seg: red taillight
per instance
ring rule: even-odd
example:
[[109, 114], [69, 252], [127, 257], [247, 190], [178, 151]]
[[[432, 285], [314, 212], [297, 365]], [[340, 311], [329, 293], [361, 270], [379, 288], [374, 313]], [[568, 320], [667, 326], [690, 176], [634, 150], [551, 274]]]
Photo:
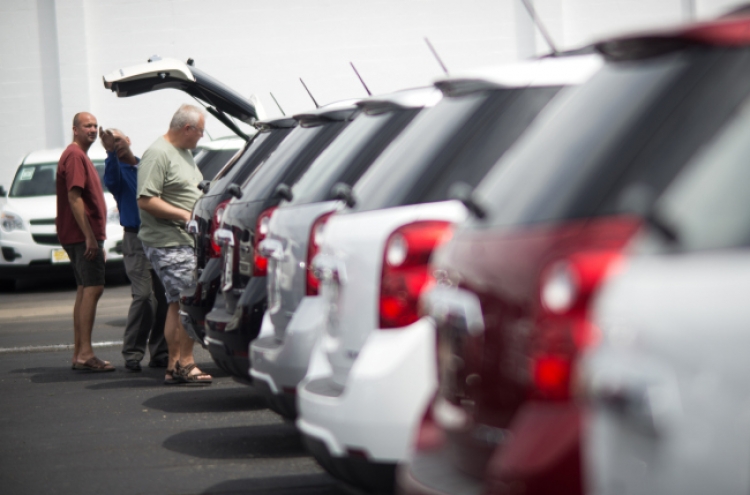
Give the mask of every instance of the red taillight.
[[430, 257], [434, 249], [448, 239], [452, 231], [452, 223], [444, 221], [421, 221], [401, 227], [391, 234], [385, 246], [380, 292], [379, 311], [380, 328], [396, 328], [408, 325], [418, 320], [418, 301], [420, 293], [432, 280], [428, 267]]
[[306, 282], [306, 295], [311, 296], [318, 295], [320, 281], [314, 275], [312, 268], [312, 261], [319, 251], [322, 240], [323, 229], [330, 217], [335, 212], [329, 212], [318, 217], [313, 224], [310, 233], [308, 243]]
[[253, 276], [266, 276], [267, 274], [268, 259], [264, 257], [260, 254], [259, 247], [260, 242], [264, 240], [268, 234], [270, 220], [273, 213], [277, 207], [275, 206], [262, 211], [257, 219], [256, 223], [254, 243], [254, 256], [253, 254], [254, 267]]
[[589, 320], [589, 307], [594, 293], [608, 275], [621, 263], [623, 256], [619, 249], [609, 249], [577, 252], [564, 259], [553, 262], [541, 274], [539, 295], [541, 310], [532, 344], [532, 366], [533, 394], [536, 398], [552, 400], [568, 400], [571, 395], [571, 381], [574, 365], [580, 351], [596, 342], [599, 336], [598, 328]]
[[208, 258], [217, 258], [221, 257], [221, 247], [214, 241], [214, 232], [220, 227], [224, 214], [230, 200], [226, 200], [218, 204], [210, 221], [209, 230], [209, 237], [210, 248], [208, 251]]

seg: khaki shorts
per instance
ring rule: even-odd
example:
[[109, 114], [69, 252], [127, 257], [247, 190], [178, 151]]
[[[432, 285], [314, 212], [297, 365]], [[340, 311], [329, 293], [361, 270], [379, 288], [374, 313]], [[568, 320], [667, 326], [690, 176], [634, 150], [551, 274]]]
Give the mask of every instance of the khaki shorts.
[[99, 249], [96, 256], [93, 260], [87, 260], [84, 255], [86, 250], [85, 242], [79, 243], [62, 245], [69, 257], [73, 268], [77, 285], [85, 287], [92, 286], [103, 286], [105, 282], [105, 266], [103, 241], [98, 241]]
[[196, 267], [196, 262], [193, 248], [189, 246], [163, 247], [157, 248], [143, 245], [144, 251], [152, 266], [165, 288], [167, 301], [169, 303], [178, 303], [180, 299], [180, 292], [189, 287], [194, 283], [194, 271]]

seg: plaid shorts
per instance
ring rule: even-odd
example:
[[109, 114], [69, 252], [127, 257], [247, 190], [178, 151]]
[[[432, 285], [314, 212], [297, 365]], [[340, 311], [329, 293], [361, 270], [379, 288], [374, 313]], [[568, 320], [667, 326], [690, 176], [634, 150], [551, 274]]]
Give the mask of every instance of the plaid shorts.
[[194, 283], [194, 272], [196, 265], [194, 250], [191, 246], [161, 247], [151, 247], [144, 245], [144, 251], [152, 266], [165, 288], [167, 301], [169, 303], [178, 303], [180, 299], [180, 292], [189, 287]]

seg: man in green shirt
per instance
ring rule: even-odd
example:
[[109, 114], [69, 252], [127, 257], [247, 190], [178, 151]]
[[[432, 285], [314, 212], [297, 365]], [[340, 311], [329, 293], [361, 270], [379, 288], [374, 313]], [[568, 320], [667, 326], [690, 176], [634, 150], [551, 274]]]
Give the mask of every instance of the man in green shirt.
[[143, 244], [145, 253], [165, 288], [168, 305], [164, 333], [169, 349], [169, 359], [165, 380], [166, 384], [209, 384], [213, 380], [211, 376], [202, 372], [195, 364], [193, 353], [194, 342], [186, 333], [179, 319], [179, 301], [180, 291], [192, 283], [195, 266], [194, 239], [185, 229], [195, 203], [201, 194], [196, 185], [204, 178], [193, 160], [190, 150], [194, 149], [203, 134], [205, 123], [204, 113], [200, 108], [190, 105], [182, 105], [173, 116], [167, 133], [156, 140], [144, 153], [138, 171], [137, 197], [141, 220], [141, 225], [138, 236]]

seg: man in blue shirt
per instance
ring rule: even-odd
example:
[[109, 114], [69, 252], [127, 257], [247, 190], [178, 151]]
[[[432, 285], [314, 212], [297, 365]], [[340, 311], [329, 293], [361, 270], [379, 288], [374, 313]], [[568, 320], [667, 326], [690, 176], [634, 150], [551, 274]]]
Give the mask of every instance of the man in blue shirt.
[[107, 152], [105, 163], [104, 183], [117, 201], [121, 224], [124, 230], [122, 246], [126, 273], [131, 282], [132, 302], [128, 312], [126, 327], [124, 333], [122, 354], [125, 360], [126, 369], [133, 372], [141, 371], [140, 361], [144, 358], [147, 341], [150, 355], [149, 367], [167, 367], [168, 355], [167, 343], [164, 337], [164, 327], [167, 309], [165, 290], [149, 263], [137, 234], [141, 225], [136, 198], [137, 172], [140, 161], [132, 152], [129, 138], [117, 129], [100, 130], [100, 136], [102, 144]]

